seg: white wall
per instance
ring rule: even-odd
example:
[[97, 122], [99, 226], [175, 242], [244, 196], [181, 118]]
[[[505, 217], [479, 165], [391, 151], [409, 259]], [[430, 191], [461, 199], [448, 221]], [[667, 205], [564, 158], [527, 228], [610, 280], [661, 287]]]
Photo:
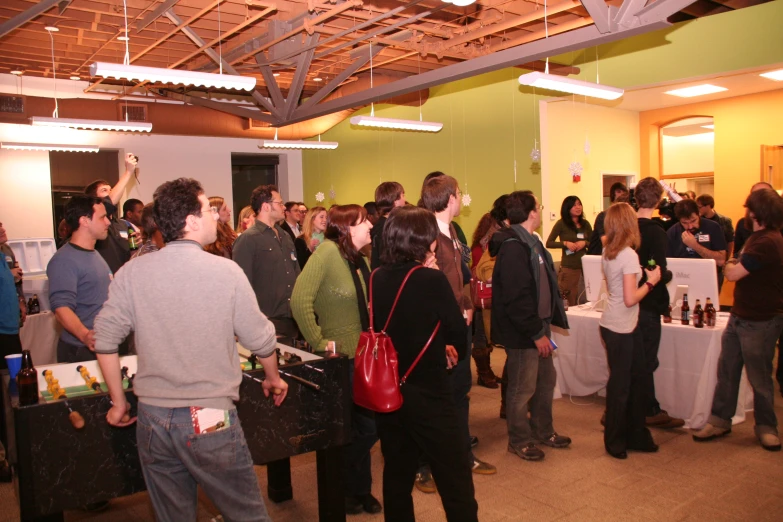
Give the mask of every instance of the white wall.
[[[50, 129], [26, 125], [0, 124], [0, 142], [42, 143], [96, 145], [102, 148], [119, 150], [121, 156], [130, 151], [139, 157], [139, 184], [131, 180], [124, 198], [137, 198], [146, 203], [151, 201], [154, 190], [163, 182], [180, 177], [190, 177], [200, 180], [208, 196], [223, 196], [227, 201], [229, 208], [233, 208], [231, 169], [231, 153], [263, 153], [280, 155], [278, 177], [283, 200], [303, 200], [301, 151], [269, 151], [258, 149], [258, 139], [153, 135], [61, 129]], [[8, 231], [9, 239], [18, 239], [34, 237], [52, 237], [51, 185], [48, 153], [7, 150], [0, 150], [0, 220]]]

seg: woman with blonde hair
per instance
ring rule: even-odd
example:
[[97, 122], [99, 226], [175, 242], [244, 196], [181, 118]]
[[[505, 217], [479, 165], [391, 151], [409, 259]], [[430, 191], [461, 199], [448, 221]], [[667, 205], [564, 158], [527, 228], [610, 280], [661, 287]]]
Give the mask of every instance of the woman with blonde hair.
[[209, 197], [208, 199], [211, 207], [217, 209], [219, 216], [217, 226], [217, 240], [213, 243], [204, 247], [207, 252], [230, 259], [232, 258], [233, 244], [237, 236], [230, 225], [231, 219], [231, 212], [227, 205], [222, 197]]
[[642, 271], [635, 249], [641, 244], [637, 215], [628, 203], [614, 203], [606, 212], [604, 224], [606, 236], [602, 264], [609, 295], [607, 305], [599, 322], [601, 335], [606, 346], [610, 377], [607, 385], [606, 408], [606, 422], [604, 436], [605, 448], [610, 455], [619, 459], [627, 459], [627, 450], [655, 452], [658, 448], [645, 424], [646, 396], [644, 382], [645, 361], [643, 344], [640, 332], [637, 328], [640, 301], [652, 291], [661, 278], [660, 267]]
[[255, 214], [253, 211], [252, 206], [248, 205], [241, 210], [238, 219], [237, 225], [235, 231], [237, 236], [241, 234], [255, 223]]
[[324, 240], [324, 235], [327, 225], [327, 210], [319, 205], [308, 210], [303, 221], [302, 230], [302, 234], [294, 240], [297, 258], [302, 270], [305, 266], [312, 253]]

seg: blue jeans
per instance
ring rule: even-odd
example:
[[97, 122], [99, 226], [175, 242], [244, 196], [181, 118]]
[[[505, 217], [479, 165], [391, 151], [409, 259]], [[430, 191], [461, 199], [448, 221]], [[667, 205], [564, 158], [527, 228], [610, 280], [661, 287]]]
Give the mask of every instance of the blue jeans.
[[736, 410], [742, 369], [744, 364], [754, 395], [754, 414], [757, 434], [766, 433], [777, 434], [777, 421], [774, 409], [774, 388], [772, 378], [772, 363], [776, 344], [783, 328], [783, 316], [778, 316], [766, 321], [751, 321], [742, 319], [732, 314], [722, 337], [722, 344], [718, 367], [718, 382], [716, 386], [709, 423], [720, 428], [731, 428], [731, 420]]
[[[554, 433], [552, 411], [554, 390], [557, 376], [551, 355], [545, 358], [541, 357], [537, 349], [507, 348], [507, 363], [508, 385], [506, 403], [507, 424], [509, 437], [509, 445], [521, 450], [529, 443], [548, 438]], [[551, 337], [551, 330], [547, 327], [546, 335]], [[528, 410], [531, 416], [528, 420]]]
[[161, 522], [195, 521], [197, 517], [197, 486], [201, 486], [226, 521], [271, 522], [261, 495], [251, 456], [235, 408], [230, 411], [230, 427], [214, 432], [195, 435], [189, 408], [167, 408], [148, 405], [140, 402], [138, 407], [137, 442], [144, 477], [157, 520]]

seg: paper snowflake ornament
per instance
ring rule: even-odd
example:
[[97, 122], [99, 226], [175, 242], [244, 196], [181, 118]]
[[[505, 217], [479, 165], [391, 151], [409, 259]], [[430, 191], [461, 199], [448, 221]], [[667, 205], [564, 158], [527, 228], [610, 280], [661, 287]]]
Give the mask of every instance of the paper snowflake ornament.
[[466, 193], [462, 195], [462, 206], [468, 207], [469, 206], [470, 206], [472, 200], [470, 195]]
[[572, 176], [574, 182], [581, 182], [581, 174], [583, 170], [581, 163], [577, 162], [572, 162], [569, 166], [569, 172]]
[[331, 200], [335, 200], [336, 198], [336, 193], [333, 187], [329, 192], [329, 197]]
[[584, 151], [585, 155], [589, 155], [591, 148], [591, 146], [589, 140], [586, 138], [584, 146]]
[[534, 140], [534, 146], [530, 154], [531, 160], [535, 163], [539, 162], [541, 158], [541, 152], [537, 144], [537, 140]]
[[324, 201], [325, 197], [323, 192], [318, 192], [315, 196], [316, 201], [320, 202], [319, 203]]

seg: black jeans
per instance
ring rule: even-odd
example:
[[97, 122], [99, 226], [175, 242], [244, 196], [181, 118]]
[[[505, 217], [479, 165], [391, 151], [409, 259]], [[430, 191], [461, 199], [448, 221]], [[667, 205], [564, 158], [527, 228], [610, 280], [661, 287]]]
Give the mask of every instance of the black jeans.
[[606, 408], [606, 422], [604, 436], [605, 449], [610, 453], [615, 454], [631, 449], [646, 447], [653, 444], [653, 439], [645, 424], [644, 410], [646, 397], [643, 378], [645, 374], [644, 355], [640, 333], [638, 329], [631, 333], [623, 334], [601, 327], [600, 332], [606, 346], [610, 377], [607, 385]]
[[70, 344], [60, 339], [57, 346], [57, 363], [72, 363], [96, 360], [96, 356], [95, 353], [85, 346], [78, 346]]
[[636, 332], [638, 332], [642, 343], [644, 359], [644, 374], [642, 378], [645, 392], [645, 416], [651, 417], [661, 412], [660, 406], [656, 398], [655, 390], [654, 373], [659, 366], [658, 354], [662, 331], [661, 318], [660, 314], [648, 310], [640, 309]]
[[387, 522], [411, 522], [415, 520], [413, 507], [412, 490], [420, 455], [429, 462], [441, 498], [448, 522], [473, 522], [478, 520], [477, 513], [478, 507], [475, 497], [471, 468], [468, 462], [469, 448], [462, 442], [463, 428], [449, 390], [445, 388], [439, 392], [405, 383], [401, 388], [404, 400], [401, 410], [376, 416], [384, 460], [383, 483], [384, 517]]
[[[6, 355], [17, 354], [22, 352], [22, 346], [18, 332], [17, 334], [0, 334], [0, 370], [7, 370], [7, 366], [5, 358]], [[8, 444], [7, 437], [5, 413], [4, 393], [2, 380], [0, 380], [0, 442], [6, 449]], [[3, 459], [0, 460], [1, 465]]]
[[[375, 413], [353, 403], [351, 414], [351, 430], [352, 438], [351, 443], [344, 447], [343, 456], [343, 478], [346, 496], [356, 496], [370, 494], [372, 485], [371, 460], [370, 450], [378, 440], [378, 434], [376, 424]], [[354, 362], [351, 358], [349, 368], [349, 382], [353, 384], [354, 368]]]

